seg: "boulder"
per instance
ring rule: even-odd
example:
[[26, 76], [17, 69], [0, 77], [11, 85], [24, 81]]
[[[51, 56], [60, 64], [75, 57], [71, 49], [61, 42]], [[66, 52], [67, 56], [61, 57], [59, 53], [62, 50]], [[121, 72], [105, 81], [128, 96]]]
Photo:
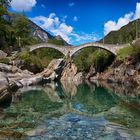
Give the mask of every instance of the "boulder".
[[18, 89], [17, 85], [13, 82], [9, 82], [9, 84], [8, 85], [4, 84], [5, 83], [0, 84], [0, 104], [2, 102], [11, 100], [12, 96], [12, 92], [14, 92]]
[[48, 69], [45, 69], [42, 73], [43, 77], [46, 79], [48, 79], [52, 81], [56, 79], [59, 79], [63, 70], [65, 66], [65, 61], [64, 63], [63, 59], [55, 59], [53, 60], [52, 60], [47, 68]]
[[81, 72], [80, 72], [76, 74], [74, 78], [74, 82], [77, 83], [82, 82], [84, 78], [84, 74]]
[[0, 64], [0, 71], [5, 72], [11, 72], [12, 70], [12, 66], [10, 65], [5, 64], [1, 63]]
[[0, 51], [0, 59], [6, 58], [7, 54], [8, 53], [6, 53], [1, 50]]
[[77, 73], [77, 69], [76, 65], [72, 63], [70, 67], [70, 64], [67, 64], [67, 65], [64, 69], [61, 75], [61, 81], [74, 81], [75, 76]]
[[9, 98], [10, 94], [8, 91], [8, 89], [7, 85], [0, 85], [0, 103], [4, 101], [5, 99]]
[[138, 85], [140, 86], [140, 75], [137, 75], [135, 79]]
[[125, 73], [125, 75], [128, 76], [134, 76], [136, 73], [136, 69], [135, 71], [134, 65], [130, 65], [126, 68]]
[[86, 77], [86, 79], [90, 79], [90, 78], [95, 76], [96, 74], [96, 70], [94, 66], [92, 65], [90, 68], [89, 72]]
[[135, 67], [136, 67], [136, 70], [139, 71], [140, 71], [140, 63], [138, 62]]
[[5, 64], [1, 63], [0, 64], [0, 71], [5, 72], [13, 72], [14, 73], [18, 71], [19, 69], [15, 66]]
[[126, 72], [126, 73], [128, 76], [132, 76], [136, 75], [136, 70], [130, 69], [129, 68]]
[[41, 75], [35, 75], [35, 76], [27, 78], [22, 78], [24, 79], [17, 81], [20, 83], [21, 83], [22, 86], [28, 86], [35, 85], [39, 83], [43, 80], [43, 76]]
[[6, 74], [7, 73], [1, 72], [0, 73], [0, 85], [5, 84], [3, 85], [8, 85], [8, 78]]

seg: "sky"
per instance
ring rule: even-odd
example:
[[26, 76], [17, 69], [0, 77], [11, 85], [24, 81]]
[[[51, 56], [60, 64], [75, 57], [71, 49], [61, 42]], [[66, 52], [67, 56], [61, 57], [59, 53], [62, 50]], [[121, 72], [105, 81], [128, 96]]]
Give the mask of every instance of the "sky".
[[77, 45], [89, 42], [94, 42], [101, 39], [111, 31], [116, 30], [118, 30], [123, 26], [136, 19], [140, 18], [140, 0], [12, 0], [11, 2], [11, 6], [10, 11], [14, 12], [23, 13], [23, 10], [26, 16], [38, 25], [53, 35], [59, 35], [69, 43], [73, 45]]

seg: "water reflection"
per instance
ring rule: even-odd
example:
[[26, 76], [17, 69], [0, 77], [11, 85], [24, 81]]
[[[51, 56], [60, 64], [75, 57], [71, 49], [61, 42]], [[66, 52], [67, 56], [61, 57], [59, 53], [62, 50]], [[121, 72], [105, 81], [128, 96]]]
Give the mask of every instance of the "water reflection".
[[138, 134], [140, 129], [140, 122], [139, 117], [140, 113], [139, 92], [132, 88], [128, 94], [129, 90], [125, 88], [127, 87], [116, 85], [108, 84], [103, 82], [101, 83], [92, 83], [87, 82], [77, 85], [73, 83], [67, 82], [66, 81], [61, 83], [55, 83], [55, 82], [47, 84], [37, 87], [30, 87], [30, 89], [21, 89], [17, 93], [13, 94], [12, 99], [11, 105], [6, 109], [0, 110], [1, 115], [0, 116], [2, 119], [0, 123], [0, 130], [11, 129], [15, 131], [23, 133], [25, 131], [29, 130], [44, 121], [44, 118], [59, 118], [65, 114], [73, 113], [84, 116], [91, 117], [103, 117], [107, 120], [113, 122], [124, 125], [129, 128], [134, 130], [132, 131]]

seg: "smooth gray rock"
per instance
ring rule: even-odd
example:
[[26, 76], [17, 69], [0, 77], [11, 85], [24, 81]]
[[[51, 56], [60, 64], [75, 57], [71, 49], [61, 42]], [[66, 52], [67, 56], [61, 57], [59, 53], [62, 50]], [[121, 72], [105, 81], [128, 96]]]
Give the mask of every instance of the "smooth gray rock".
[[6, 58], [7, 54], [8, 53], [6, 53], [1, 50], [0, 51], [0, 59]]

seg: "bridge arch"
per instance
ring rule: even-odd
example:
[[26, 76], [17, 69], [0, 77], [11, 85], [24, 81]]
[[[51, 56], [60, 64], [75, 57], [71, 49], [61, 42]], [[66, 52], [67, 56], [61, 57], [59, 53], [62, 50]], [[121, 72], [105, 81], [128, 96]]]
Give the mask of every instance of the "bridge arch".
[[109, 45], [104, 45], [96, 43], [86, 43], [88, 44], [84, 44], [73, 48], [73, 50], [71, 52], [71, 57], [75, 55], [78, 51], [82, 50], [82, 49], [91, 47], [98, 48], [105, 50], [108, 52], [109, 52], [114, 55], [116, 56], [116, 50], [113, 46]]
[[44, 48], [48, 48], [53, 49], [58, 51], [64, 55], [66, 55], [68, 51], [66, 47], [60, 46], [49, 44], [43, 43], [45, 44], [41, 44], [30, 46], [30, 47], [29, 51], [32, 52], [39, 49]]
[[41, 44], [37, 44], [32, 46], [28, 46], [30, 52], [31, 52], [38, 49], [43, 48], [51, 48], [56, 50], [60, 52], [66, 56], [70, 51], [70, 56], [72, 57], [75, 53], [82, 49], [90, 47], [99, 48], [100, 48], [109, 52], [115, 55], [116, 56], [119, 49], [123, 48], [127, 46], [128, 46], [128, 44], [124, 45], [113, 45], [109, 44], [93, 43], [88, 43], [77, 46], [73, 47], [75, 46], [64, 46], [56, 45], [47, 43], [43, 43]]

